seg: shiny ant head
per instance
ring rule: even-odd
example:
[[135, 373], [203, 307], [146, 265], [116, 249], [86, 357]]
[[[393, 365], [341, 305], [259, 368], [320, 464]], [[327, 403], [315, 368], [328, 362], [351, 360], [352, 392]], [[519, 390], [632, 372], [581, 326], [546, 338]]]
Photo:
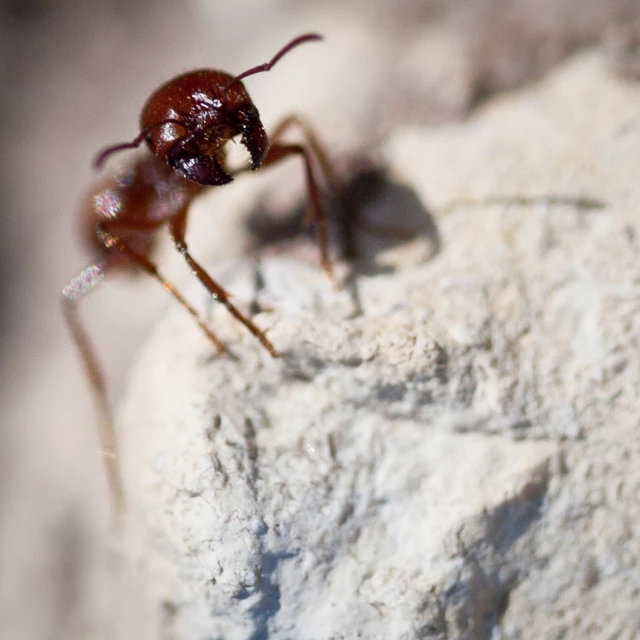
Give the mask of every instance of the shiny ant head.
[[198, 70], [179, 76], [162, 86], [150, 97], [141, 113], [141, 130], [147, 132], [145, 139], [154, 155], [165, 160], [170, 167], [178, 170], [191, 180], [204, 185], [220, 185], [231, 181], [231, 177], [224, 169], [223, 147], [228, 141], [240, 134], [242, 143], [249, 151], [252, 169], [259, 168], [268, 150], [268, 139], [258, 112], [242, 83], [225, 73], [211, 70]]
[[222, 185], [233, 180], [224, 165], [224, 144], [239, 135], [251, 158], [251, 168], [255, 170], [260, 167], [268, 151], [269, 143], [257, 109], [241, 81], [248, 76], [269, 70], [292, 49], [305, 42], [323, 39], [319, 34], [305, 34], [291, 41], [268, 62], [250, 69], [236, 76], [213, 70], [199, 70], [186, 73], [170, 80], [154, 92], [147, 101], [141, 112], [141, 133], [132, 142], [112, 146], [101, 152], [94, 163], [99, 168], [112, 153], [139, 146], [144, 140], [155, 155], [189, 179], [201, 185]]

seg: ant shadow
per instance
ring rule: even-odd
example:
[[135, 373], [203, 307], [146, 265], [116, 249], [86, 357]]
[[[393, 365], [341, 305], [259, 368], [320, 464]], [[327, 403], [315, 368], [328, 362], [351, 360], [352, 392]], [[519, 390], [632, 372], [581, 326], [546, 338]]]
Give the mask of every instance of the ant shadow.
[[[342, 286], [350, 293], [358, 316], [362, 311], [357, 283], [358, 276], [368, 276], [396, 271], [404, 266], [396, 260], [383, 260], [384, 256], [400, 246], [408, 248], [409, 243], [421, 242], [423, 247], [411, 257], [412, 267], [433, 260], [443, 249], [443, 240], [434, 216], [411, 187], [393, 180], [384, 169], [375, 168], [361, 171], [348, 184], [340, 199], [334, 194], [326, 194], [325, 198], [331, 230], [331, 248], [351, 266]], [[317, 246], [314, 226], [305, 224], [305, 208], [299, 205], [281, 218], [266, 214], [265, 207], [259, 207], [244, 222], [252, 243], [251, 249], [258, 255], [265, 249], [275, 247], [277, 251], [295, 247], [302, 241], [312, 250], [307, 254], [312, 261], [317, 259]], [[593, 197], [577, 194], [550, 193], [530, 196], [498, 195], [474, 199], [457, 199], [437, 209], [438, 221], [459, 210], [477, 210], [492, 206], [513, 207], [569, 207], [585, 214], [607, 208], [605, 202]], [[301, 361], [300, 354], [284, 353], [289, 377], [310, 381], [329, 363], [308, 354]]]
[[424, 246], [415, 261], [422, 263], [432, 260], [440, 251], [442, 244], [441, 236], [434, 217], [411, 187], [393, 180], [382, 169], [370, 169], [355, 176], [348, 186], [349, 198], [358, 204], [355, 219], [349, 218], [349, 211], [344, 212], [341, 227], [343, 231], [343, 250], [346, 258], [352, 260], [354, 275], [373, 275], [392, 272], [400, 267], [395, 260], [385, 260], [384, 255], [398, 246], [420, 240]]
[[[426, 262], [436, 257], [442, 248], [442, 238], [433, 215], [410, 186], [394, 181], [383, 168], [369, 168], [360, 172], [347, 184], [341, 197], [328, 193], [324, 193], [328, 214], [331, 246], [340, 249], [331, 251], [351, 264], [350, 282], [357, 275], [373, 275], [397, 270], [393, 264], [379, 259], [386, 251], [420, 238], [428, 244], [428, 250], [422, 254], [422, 262]], [[251, 239], [250, 250], [258, 255], [266, 248], [290, 248], [302, 240], [317, 250], [314, 224], [306, 224], [305, 208], [300, 204], [283, 217], [266, 214], [264, 206], [259, 206], [245, 221], [245, 229]], [[606, 203], [599, 199], [577, 194], [550, 193], [530, 196], [500, 195], [474, 199], [457, 199], [438, 209], [438, 217], [441, 218], [460, 209], [480, 209], [493, 206], [518, 207], [572, 207], [586, 213], [606, 209]]]
[[[362, 170], [351, 179], [341, 194], [324, 193], [327, 210], [332, 254], [337, 255], [349, 265], [349, 270], [341, 286], [351, 294], [357, 316], [362, 312], [357, 281], [358, 277], [392, 273], [407, 265], [416, 266], [432, 260], [441, 252], [443, 243], [440, 231], [433, 215], [410, 186], [393, 180], [385, 169], [376, 167]], [[267, 213], [265, 205], [257, 207], [245, 221], [245, 228], [250, 238], [250, 252], [259, 257], [266, 249], [297, 254], [303, 244], [305, 248], [303, 255], [305, 260], [317, 261], [317, 246], [315, 225], [306, 223], [305, 207], [298, 205], [283, 217]], [[528, 196], [498, 195], [475, 199], [458, 199], [438, 208], [437, 215], [440, 220], [459, 209], [480, 209], [493, 206], [516, 207], [571, 207], [585, 213], [603, 209], [607, 204], [598, 199], [577, 194], [561, 194], [557, 193]], [[402, 256], [397, 247], [403, 247]]]
[[[396, 269], [395, 265], [379, 261], [378, 256], [389, 250], [418, 238], [423, 238], [429, 246], [423, 261], [431, 260], [441, 249], [441, 238], [434, 218], [411, 187], [394, 181], [383, 168], [375, 168], [361, 171], [347, 184], [341, 197], [328, 193], [324, 193], [330, 231], [330, 242], [333, 254], [348, 262], [351, 268], [345, 286], [353, 285], [353, 278], [358, 275], [373, 275], [392, 272]], [[254, 212], [245, 220], [245, 228], [251, 240], [251, 251], [259, 254], [267, 247], [289, 246], [296, 242], [315, 243], [315, 227], [306, 223], [305, 208], [300, 204], [283, 217], [266, 216], [262, 206]]]

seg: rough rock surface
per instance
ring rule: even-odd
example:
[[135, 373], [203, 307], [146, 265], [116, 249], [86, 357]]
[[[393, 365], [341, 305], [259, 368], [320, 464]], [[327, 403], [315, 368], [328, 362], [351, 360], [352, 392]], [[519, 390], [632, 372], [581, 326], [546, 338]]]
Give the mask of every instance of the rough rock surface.
[[639, 380], [640, 281], [637, 152], [640, 147], [640, 88], [610, 77], [598, 56], [584, 54], [532, 89], [492, 101], [467, 123], [433, 130], [415, 128], [397, 132], [386, 144], [387, 177], [367, 215], [420, 231], [411, 243], [361, 236], [361, 257], [350, 273], [341, 265], [346, 287], [336, 292], [315, 264], [278, 256], [211, 269], [244, 305], [259, 309], [256, 319], [284, 355], [274, 361], [221, 308], [208, 308], [200, 288], [190, 291], [234, 356], [218, 357], [190, 319], [177, 309], [153, 332], [132, 374], [118, 417], [130, 506], [118, 637], [195, 639], [458, 638], [630, 638], [638, 636], [640, 484]]

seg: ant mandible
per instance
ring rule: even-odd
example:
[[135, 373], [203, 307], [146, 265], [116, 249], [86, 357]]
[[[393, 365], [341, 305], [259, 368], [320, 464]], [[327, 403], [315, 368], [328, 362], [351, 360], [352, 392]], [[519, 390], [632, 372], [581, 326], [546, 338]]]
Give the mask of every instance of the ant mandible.
[[[108, 147], [97, 156], [95, 163], [99, 168], [111, 153], [137, 147], [145, 140], [152, 151], [137, 159], [125, 169], [98, 182], [87, 195], [80, 212], [85, 237], [100, 256], [62, 289], [63, 314], [80, 352], [96, 403], [99, 416], [98, 434], [110, 492], [114, 523], [119, 524], [124, 513], [124, 497], [117, 455], [117, 440], [108, 404], [104, 376], [98, 359], [78, 314], [77, 302], [114, 270], [124, 267], [138, 268], [149, 274], [192, 315], [219, 353], [226, 349], [196, 311], [169, 281], [162, 276], [150, 258], [157, 232], [166, 225], [178, 251], [183, 255], [191, 270], [214, 298], [253, 334], [274, 358], [279, 355], [267, 336], [230, 301], [230, 295], [209, 276], [190, 254], [185, 239], [189, 203], [208, 185], [220, 185], [230, 182], [237, 173], [270, 165], [292, 155], [299, 155], [304, 161], [311, 211], [316, 223], [323, 269], [331, 276], [325, 213], [312, 160], [313, 154], [330, 183], [338, 190], [338, 181], [325, 152], [311, 128], [297, 116], [289, 116], [276, 127], [269, 142], [256, 109], [240, 80], [248, 76], [271, 69], [285, 54], [302, 43], [322, 39], [318, 34], [305, 34], [291, 41], [268, 62], [234, 77], [221, 71], [203, 70], [186, 73], [161, 86], [146, 103], [141, 115], [142, 131], [132, 142]], [[252, 166], [231, 171], [226, 168], [224, 145], [238, 134], [249, 152]], [[281, 143], [282, 135], [295, 124], [301, 129], [307, 145]]]

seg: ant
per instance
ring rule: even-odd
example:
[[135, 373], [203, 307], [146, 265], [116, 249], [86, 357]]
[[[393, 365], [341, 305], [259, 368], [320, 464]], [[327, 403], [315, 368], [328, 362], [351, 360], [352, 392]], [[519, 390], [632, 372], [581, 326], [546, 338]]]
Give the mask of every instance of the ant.
[[[99, 169], [113, 153], [138, 147], [145, 141], [154, 155], [189, 180], [201, 185], [218, 186], [230, 183], [235, 174], [275, 164], [291, 156], [297, 155], [303, 159], [309, 197], [307, 220], [315, 220], [322, 268], [335, 283], [328, 247], [327, 216], [323, 205], [314, 162], [315, 158], [330, 185], [341, 197], [345, 196], [328, 156], [312, 128], [300, 116], [292, 115], [279, 122], [268, 139], [257, 109], [241, 81], [249, 76], [268, 71], [285, 55], [296, 47], [306, 42], [322, 40], [322, 35], [311, 33], [299, 36], [287, 44], [268, 62], [249, 69], [236, 76], [217, 70], [196, 70], [177, 76], [159, 87], [148, 99], [142, 109], [140, 119], [141, 131], [132, 141], [109, 146], [97, 155], [94, 164]], [[227, 166], [225, 144], [238, 135], [249, 153], [251, 161], [250, 166], [231, 171]], [[283, 135], [294, 126], [299, 127], [306, 144], [291, 144], [282, 142]]]
[[[99, 168], [111, 154], [147, 143], [151, 152], [137, 159], [126, 169], [97, 183], [89, 193], [80, 210], [85, 234], [100, 257], [62, 289], [62, 304], [64, 316], [81, 355], [98, 409], [100, 452], [104, 459], [115, 523], [120, 524], [124, 511], [123, 489], [117, 458], [117, 442], [108, 404], [103, 374], [92, 345], [77, 313], [77, 301], [102, 281], [107, 274], [120, 267], [135, 267], [149, 274], [192, 315], [218, 352], [225, 352], [225, 347], [176, 288], [162, 276], [150, 258], [157, 232], [166, 225], [178, 251], [183, 255], [193, 274], [201, 281], [213, 298], [224, 305], [230, 313], [254, 335], [272, 357], [280, 355], [266, 335], [230, 301], [230, 296], [190, 255], [185, 238], [189, 204], [206, 186], [230, 183], [234, 175], [274, 164], [290, 156], [299, 156], [303, 159], [309, 195], [309, 211], [316, 224], [322, 269], [332, 278], [333, 274], [329, 256], [326, 216], [312, 158], [318, 162], [329, 183], [343, 196], [327, 155], [312, 129], [298, 115], [285, 118], [274, 130], [269, 141], [256, 108], [241, 81], [248, 76], [269, 70], [287, 53], [302, 43], [323, 39], [319, 34], [304, 34], [292, 40], [269, 61], [235, 76], [216, 70], [197, 70], [175, 77], [155, 91], [142, 109], [140, 133], [133, 141], [108, 147], [97, 156], [94, 164]], [[251, 166], [232, 170], [226, 167], [225, 144], [239, 135], [250, 156]], [[307, 144], [289, 144], [281, 141], [282, 135], [293, 126], [299, 126]]]

